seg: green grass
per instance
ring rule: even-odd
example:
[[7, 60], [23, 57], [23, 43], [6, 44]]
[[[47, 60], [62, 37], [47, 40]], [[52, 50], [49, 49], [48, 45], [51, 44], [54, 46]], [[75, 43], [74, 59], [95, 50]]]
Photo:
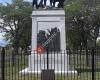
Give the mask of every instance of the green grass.
[[[77, 75], [70, 74], [64, 75], [66, 76], [62, 75], [61, 77], [61, 74], [57, 75], [56, 74], [55, 80], [92, 80], [92, 73], [90, 72], [83, 72], [85, 73], [75, 74]], [[18, 73], [20, 72], [16, 72], [16, 75], [15, 73], [13, 74], [6, 75], [5, 80], [41, 80], [41, 76], [39, 75], [34, 75], [30, 74], [22, 75]], [[100, 76], [100, 71], [98, 74], [96, 71], [96, 75], [95, 73], [96, 77], [95, 80], [99, 80], [100, 78], [99, 74]], [[12, 72], [12, 71], [11, 70], [11, 72]]]
[[[18, 55], [20, 56], [16, 56], [15, 66], [12, 65], [12, 61], [11, 59], [6, 61], [5, 66], [6, 66], [5, 71], [5, 80], [41, 80], [41, 75], [31, 74], [24, 74], [26, 75], [19, 74], [19, 70], [20, 71], [28, 67], [28, 58], [27, 54], [26, 56], [24, 56]], [[76, 55], [74, 56], [72, 55], [70, 59], [70, 63], [71, 65], [69, 66], [78, 71], [78, 74], [70, 74], [62, 75], [64, 74], [55, 75], [55, 80], [92, 80], [91, 64], [88, 66], [86, 66], [86, 59], [85, 55], [81, 56], [81, 59], [80, 57]], [[98, 62], [100, 61], [96, 62], [96, 68], [97, 66], [96, 70], [95, 75], [95, 80], [100, 80], [100, 62]], [[9, 56], [8, 54], [7, 56]]]

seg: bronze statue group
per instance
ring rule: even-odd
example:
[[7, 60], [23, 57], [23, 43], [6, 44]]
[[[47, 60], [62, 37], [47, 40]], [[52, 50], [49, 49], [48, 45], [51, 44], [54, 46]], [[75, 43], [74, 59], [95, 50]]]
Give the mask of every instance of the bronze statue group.
[[[42, 8], [46, 9], [47, 7], [47, 0], [33, 0], [33, 7], [37, 9]], [[49, 0], [50, 6], [49, 4], [49, 8], [55, 8], [56, 1], [57, 2], [58, 2], [57, 8], [58, 7], [59, 8], [63, 8], [64, 4], [64, 1], [66, 0]]]

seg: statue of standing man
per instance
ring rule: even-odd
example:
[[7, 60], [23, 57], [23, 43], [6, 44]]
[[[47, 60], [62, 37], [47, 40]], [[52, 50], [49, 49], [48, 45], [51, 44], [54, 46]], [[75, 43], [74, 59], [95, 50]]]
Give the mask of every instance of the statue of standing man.
[[33, 7], [34, 9], [38, 9], [39, 7], [42, 8], [46, 8], [46, 4], [47, 0], [33, 0]]
[[50, 0], [50, 5], [51, 7], [55, 7], [56, 0]]
[[49, 8], [51, 8], [55, 7], [55, 3], [58, 2], [59, 2], [58, 7], [59, 8], [63, 8], [64, 4], [64, 1], [66, 0], [33, 0], [33, 5], [34, 9], [38, 9], [39, 7], [45, 9], [47, 9], [47, 2], [50, 3]]
[[49, 7], [55, 7], [55, 4], [56, 0], [40, 0], [39, 7], [41, 7], [45, 9], [47, 6], [47, 2], [50, 3]]
[[33, 4], [32, 2], [33, 8], [38, 9], [38, 0], [33, 0]]
[[39, 7], [44, 8], [46, 8], [46, 4], [47, 0], [40, 0]]

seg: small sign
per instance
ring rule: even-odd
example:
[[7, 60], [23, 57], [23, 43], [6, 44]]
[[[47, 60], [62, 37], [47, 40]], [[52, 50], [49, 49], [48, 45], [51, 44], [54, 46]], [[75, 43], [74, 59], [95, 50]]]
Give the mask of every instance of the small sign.
[[55, 75], [54, 70], [42, 70], [41, 76], [41, 80], [55, 80]]

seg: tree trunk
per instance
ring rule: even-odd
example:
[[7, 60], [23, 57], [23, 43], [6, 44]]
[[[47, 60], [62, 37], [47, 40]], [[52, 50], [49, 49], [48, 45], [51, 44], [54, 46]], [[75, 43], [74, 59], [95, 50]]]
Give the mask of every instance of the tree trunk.
[[12, 56], [12, 66], [15, 66], [16, 60], [16, 54], [18, 54], [18, 46], [16, 45], [15, 44]]

